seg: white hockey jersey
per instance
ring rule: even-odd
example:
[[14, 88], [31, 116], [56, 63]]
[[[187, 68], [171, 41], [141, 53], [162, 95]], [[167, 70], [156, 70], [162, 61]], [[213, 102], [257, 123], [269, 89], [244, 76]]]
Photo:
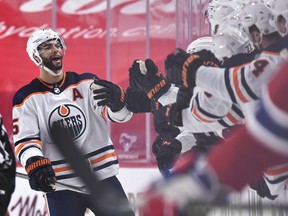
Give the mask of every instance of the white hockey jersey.
[[[244, 115], [241, 108], [238, 104], [226, 99], [220, 98], [203, 90], [197, 86], [196, 87], [197, 91], [194, 94], [192, 106], [191, 111], [193, 117], [202, 122], [209, 124], [216, 121], [220, 124], [226, 128], [238, 124], [244, 124]], [[250, 62], [254, 60], [256, 55], [258, 55], [259, 51], [255, 50], [251, 53], [240, 53], [231, 57], [223, 62], [221, 68], [228, 68], [238, 66]]]
[[68, 129], [76, 145], [82, 152], [90, 164], [92, 169], [101, 180], [118, 174], [119, 165], [112, 141], [109, 136], [106, 120], [110, 120], [116, 122], [124, 122], [129, 120], [133, 114], [124, 107], [122, 110], [114, 113], [106, 106], [100, 107], [94, 102], [90, 85], [97, 76], [90, 73], [85, 73], [80, 75], [74, 72], [66, 72], [62, 81], [56, 85], [52, 86], [37, 78], [27, 85], [21, 88], [15, 95], [13, 99], [13, 125], [14, 129], [13, 134], [16, 155], [23, 166], [25, 167], [27, 159], [33, 156], [43, 156], [50, 159], [58, 181], [81, 187], [83, 184], [70, 167], [53, 142], [50, 135], [50, 129], [52, 125], [58, 124]]
[[287, 38], [283, 38], [283, 39], [265, 49], [258, 58], [253, 61], [249, 63], [234, 67], [230, 68], [215, 68], [202, 66], [198, 69], [196, 79], [196, 85], [205, 91], [209, 92], [215, 96], [227, 101], [231, 102], [235, 104], [239, 104], [245, 112], [245, 104], [256, 101], [259, 97], [261, 93], [261, 89], [262, 85], [266, 83], [274, 73], [279, 65], [283, 62], [283, 58], [281, 55], [281, 50], [286, 47], [285, 42], [287, 45]]

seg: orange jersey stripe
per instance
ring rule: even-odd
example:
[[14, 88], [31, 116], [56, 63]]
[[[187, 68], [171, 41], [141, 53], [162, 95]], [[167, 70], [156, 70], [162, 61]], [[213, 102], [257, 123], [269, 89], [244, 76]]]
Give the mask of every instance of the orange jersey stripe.
[[288, 164], [287, 166], [279, 168], [273, 169], [269, 169], [264, 172], [266, 174], [271, 176], [276, 175], [282, 174], [283, 173], [288, 172]]
[[267, 51], [263, 51], [262, 54], [265, 54], [275, 56], [280, 56], [280, 53], [279, 52], [275, 52], [269, 51], [265, 50]]
[[64, 166], [66, 167], [56, 168], [55, 167], [54, 172], [57, 173], [67, 171], [72, 170], [70, 166]]
[[228, 112], [230, 113], [227, 113], [226, 117], [234, 124], [238, 124], [240, 122], [231, 114], [233, 113]]
[[107, 117], [107, 107], [105, 106], [103, 106], [101, 113], [102, 116], [106, 121]]
[[206, 118], [201, 117], [201, 116], [197, 111], [195, 108], [196, 107], [193, 107], [192, 112], [192, 114], [196, 116], [200, 121], [208, 123], [212, 123], [213, 121], [205, 119]]
[[240, 89], [240, 87], [238, 79], [238, 71], [240, 67], [235, 67], [233, 71], [233, 81], [235, 88], [236, 93], [242, 102], [247, 103], [248, 101], [242, 93]]
[[42, 148], [42, 142], [38, 140], [30, 141], [32, 140], [25, 142], [18, 145], [17, 146], [15, 149], [15, 154], [18, 155], [20, 151], [24, 148], [24, 146], [28, 144], [39, 145], [40, 148]]
[[[13, 107], [20, 107], [24, 104], [26, 100], [30, 98], [31, 96], [39, 94], [46, 94], [50, 92], [48, 91], [44, 91], [46, 92], [35, 92], [26, 97], [21, 104], [16, 105]], [[80, 83], [85, 82], [88, 80], [92, 80], [90, 79], [84, 79], [86, 80], [82, 80], [76, 84], [72, 84], [66, 87], [69, 88], [74, 86], [78, 86]], [[51, 88], [52, 90], [53, 87], [45, 83], [41, 80], [38, 78], [41, 83], [42, 83], [49, 88]], [[62, 82], [60, 85], [61, 86], [64, 82], [64, 78]]]
[[100, 162], [108, 158], [115, 157], [116, 155], [116, 153], [114, 152], [110, 152], [112, 153], [109, 153], [98, 158], [91, 161], [91, 164], [95, 164]]
[[[41, 77], [37, 78], [41, 83], [47, 87], [52, 89], [53, 87], [53, 85], [50, 85], [46, 83], [41, 79], [39, 78]], [[61, 84], [58, 86], [61, 87], [62, 86], [66, 78], [66, 72], [63, 72], [63, 78]]]

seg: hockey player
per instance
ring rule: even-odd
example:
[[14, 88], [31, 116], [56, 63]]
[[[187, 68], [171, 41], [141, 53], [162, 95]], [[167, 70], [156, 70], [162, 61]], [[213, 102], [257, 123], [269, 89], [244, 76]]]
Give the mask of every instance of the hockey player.
[[[224, 98], [215, 97], [212, 92], [200, 91], [200, 93], [194, 92], [195, 96], [192, 105], [193, 109], [190, 108], [186, 109], [187, 112], [185, 116], [185, 110], [182, 111], [183, 120], [183, 124], [190, 129], [187, 129], [195, 132], [195, 128], [197, 128], [203, 131], [204, 128], [199, 125], [201, 124], [194, 124], [195, 121], [194, 118], [189, 118], [191, 110], [196, 119], [210, 125], [210, 132], [213, 127], [215, 130], [215, 124], [212, 124], [213, 121], [218, 120], [222, 124], [224, 128], [226, 127], [245, 122], [237, 121], [235, 117], [239, 116], [238, 119], [245, 118], [241, 110], [234, 101], [228, 101]], [[269, 20], [271, 14], [268, 8], [267, 8], [262, 4], [254, 4], [245, 6], [244, 12], [245, 16], [249, 17], [252, 12], [257, 8], [261, 11], [263, 11], [258, 14], [253, 14], [256, 16], [254, 20], [260, 20], [255, 25], [257, 31], [260, 31], [261, 35], [261, 41], [252, 41], [254, 42], [262, 47], [268, 46], [268, 42], [272, 43], [271, 39], [279, 39], [279, 36], [276, 30], [273, 26], [269, 27]], [[241, 32], [237, 29], [230, 27], [236, 31], [227, 31], [225, 36], [230, 36], [227, 44], [226, 45], [226, 49], [229, 48], [227, 51], [234, 46], [235, 51], [236, 52], [232, 54], [237, 54], [237, 49], [242, 46], [244, 47], [249, 45], [248, 54], [251, 50], [251, 44], [246, 38], [246, 42], [237, 47], [236, 43], [240, 41], [233, 41], [229, 43], [232, 38], [238, 35], [238, 40]], [[165, 154], [160, 154], [163, 160], [166, 154], [171, 159], [173, 155], [178, 156], [181, 149], [181, 143], [169, 140], [169, 145], [165, 145]], [[231, 58], [223, 63], [227, 67], [239, 66], [244, 63], [254, 58], [255, 53], [252, 54], [246, 55], [248, 58], [242, 58], [242, 54], [234, 56], [233, 60]], [[177, 76], [173, 76], [174, 71], [173, 68], [169, 70], [172, 73], [167, 73], [167, 77], [172, 82], [175, 77], [177, 83]], [[246, 25], [247, 29], [249, 28], [248, 24], [252, 26], [255, 23], [251, 22]], [[214, 112], [219, 110], [222, 112], [224, 111], [224, 115]], [[216, 101], [216, 105], [220, 105], [218, 110], [215, 107], [215, 103], [211, 103]], [[203, 102], [203, 98], [209, 100], [205, 107], [205, 99]], [[270, 194], [266, 194], [268, 198], [274, 198], [274, 196], [270, 196]], [[270, 29], [268, 32], [265, 26], [266, 24]], [[268, 36], [262, 34], [269, 32], [271, 31]], [[175, 63], [179, 63], [179, 59], [175, 59]], [[227, 109], [223, 109], [225, 104], [227, 104]], [[252, 34], [256, 33], [254, 28], [253, 28]], [[223, 32], [219, 32], [219, 35], [223, 36]], [[203, 94], [200, 98], [199, 95], [202, 92]], [[211, 109], [208, 112], [205, 108]], [[226, 120], [222, 117], [226, 115]], [[178, 53], [178, 56], [184, 54]], [[158, 144], [159, 139], [156, 139], [156, 140]], [[222, 43], [219, 47], [223, 47]], [[230, 114], [234, 112], [234, 116]], [[228, 25], [225, 25], [226, 30]], [[212, 101], [211, 98], [216, 98]], [[256, 37], [250, 37], [254, 39]], [[220, 130], [218, 127], [216, 130]], [[157, 149], [159, 152], [159, 146]], [[243, 38], [241, 41], [244, 42]], [[231, 17], [235, 19], [235, 17]], [[226, 40], [228, 39], [224, 37]], [[238, 61], [234, 61], [238, 59]]]
[[[259, 181], [256, 185], [249, 185], [254, 188], [261, 197], [266, 197], [274, 199], [280, 194], [284, 194], [287, 189], [287, 174], [288, 164], [280, 164], [274, 167], [270, 167], [264, 171], [262, 181]], [[275, 0], [267, 2], [273, 10], [273, 20], [279, 32], [283, 37], [287, 37], [287, 24], [286, 20], [288, 20], [288, 11], [287, 13], [288, 6], [288, 2], [284, 0]], [[286, 56], [285, 51], [282, 55]]]
[[[224, 100], [231, 99], [230, 101], [234, 103], [245, 104], [252, 102], [258, 99], [260, 93], [259, 90], [263, 82], [271, 76], [271, 71], [282, 61], [282, 57], [280, 56], [280, 52], [285, 45], [285, 39], [281, 41], [279, 35], [275, 30], [274, 26], [270, 25], [269, 20], [272, 15], [268, 8], [262, 3], [259, 2], [246, 5], [243, 11], [244, 24], [248, 30], [252, 29], [255, 34], [255, 29], [260, 32], [261, 38], [257, 41], [253, 40], [254, 43], [263, 48], [268, 46], [268, 44], [273, 44], [271, 46], [265, 49], [260, 58], [249, 64], [237, 67], [228, 68], [222, 71], [220, 69], [200, 67], [197, 73], [202, 80], [201, 83], [197, 82], [198, 76], [196, 79], [196, 84], [206, 91], [220, 97]], [[212, 78], [210, 83], [208, 77]], [[196, 68], [191, 65], [191, 68], [195, 69]], [[255, 39], [255, 37], [251, 37], [251, 39]], [[194, 85], [194, 81], [190, 84]], [[223, 95], [224, 92], [228, 94]], [[224, 86], [223, 90], [221, 86]], [[188, 76], [184, 75], [183, 77]], [[273, 45], [274, 41], [275, 45]]]
[[[206, 126], [205, 123], [201, 123], [185, 118], [190, 115], [191, 105], [195, 107], [190, 101], [192, 96], [192, 101], [199, 101], [198, 97], [202, 92], [204, 97], [206, 97], [206, 93], [195, 87], [191, 92], [181, 88], [182, 80], [174, 79], [178, 77], [173, 77], [173, 71], [169, 70], [166, 70], [166, 76], [168, 81], [180, 87], [178, 89], [176, 103], [165, 105], [159, 108], [164, 98], [171, 94], [169, 91], [159, 98], [160, 103], [158, 104], [157, 108], [153, 110], [154, 122], [154, 128], [160, 135], [156, 137], [152, 147], [153, 152], [156, 157], [157, 163], [160, 171], [163, 173], [172, 168], [174, 162], [181, 153], [183, 153], [192, 148], [196, 151], [206, 152], [211, 148], [213, 144], [221, 140], [216, 130], [220, 131], [230, 125], [224, 122], [228, 121], [233, 125], [236, 123], [229, 121], [229, 116], [232, 113], [241, 114], [238, 118], [240, 123], [244, 116], [236, 106], [232, 106], [229, 102], [228, 107], [231, 112], [227, 115], [226, 120], [222, 119], [220, 123], [217, 123]], [[249, 43], [249, 39], [245, 44], [238, 44], [244, 40], [242, 35], [241, 41], [236, 41], [241, 35], [236, 38], [231, 36], [228, 41], [224, 36], [225, 42], [224, 40], [220, 47], [225, 47], [228, 52], [235, 54], [241, 51], [241, 46], [243, 46], [243, 50]], [[191, 53], [205, 49], [211, 49], [213, 39], [210, 37], [202, 37], [194, 41], [187, 47], [187, 51]], [[130, 76], [132, 72], [140, 74], [139, 69], [135, 66], [130, 69]], [[213, 99], [212, 97], [212, 102], [222, 103], [221, 108], [226, 101], [222, 102], [219, 98]], [[207, 96], [210, 104], [211, 104], [211, 95]], [[188, 115], [183, 115], [184, 118], [182, 118], [181, 112]], [[250, 50], [244, 49], [245, 52], [252, 51]], [[239, 31], [235, 33], [233, 32], [236, 36]], [[226, 46], [222, 46], [227, 42]], [[175, 89], [171, 84], [171, 88]], [[183, 124], [184, 120], [187, 124]], [[142, 86], [139, 83], [138, 86]]]
[[[92, 170], [100, 180], [99, 184], [103, 187], [108, 187], [114, 189], [123, 201], [129, 203], [126, 195], [116, 176], [119, 170], [119, 165], [112, 141], [109, 136], [106, 120], [122, 123], [129, 120], [133, 114], [125, 107], [125, 93], [119, 86], [108, 81], [102, 80], [92, 73], [77, 74], [76, 72], [63, 72], [63, 59], [66, 48], [65, 42], [61, 36], [51, 29], [41, 29], [32, 33], [27, 42], [27, 52], [30, 58], [39, 68], [40, 76], [18, 90], [13, 99], [13, 134], [16, 155], [28, 174], [30, 186], [33, 190], [45, 192], [50, 216], [66, 215], [75, 216], [84, 215], [87, 207], [96, 215], [134, 215], [132, 209], [128, 209], [123, 212], [112, 212], [109, 208], [109, 200], [97, 200], [104, 205], [96, 205], [89, 199], [89, 195], [85, 195], [69, 190], [63, 190], [53, 187], [56, 181], [79, 187], [85, 187], [77, 175], [60, 153], [51, 136], [51, 129], [55, 124], [68, 130], [71, 137], [90, 165]], [[66, 150], [69, 151], [69, 145]]]
[[[187, 55], [186, 60], [188, 57], [187, 66], [191, 66], [191, 72], [193, 69], [193, 73], [187, 72], [190, 68], [184, 67], [185, 70], [182, 71], [183, 64], [181, 64], [179, 58], [180, 54], [175, 54], [175, 59], [178, 59], [179, 69], [181, 68], [181, 72], [176, 70], [177, 65], [175, 64], [174, 72], [179, 74], [179, 76], [183, 77], [183, 85], [192, 88], [196, 85], [207, 92], [212, 93], [214, 95], [234, 103], [243, 104], [257, 99], [259, 85], [261, 85], [263, 76], [267, 74], [262, 72], [266, 67], [270, 69], [270, 64], [276, 65], [282, 59], [279, 55], [280, 50], [276, 51], [270, 48], [262, 52], [262, 57], [247, 65], [228, 68], [216, 68], [201, 66], [207, 59], [201, 60], [206, 56], [192, 55]], [[254, 27], [258, 28], [262, 36], [260, 45], [263, 47], [267, 47], [268, 42], [272, 43], [278, 41], [280, 37], [275, 27], [269, 24], [269, 19], [272, 15], [272, 12], [262, 2], [255, 3], [246, 5], [241, 16], [243, 17], [242, 24], [248, 29]], [[253, 86], [250, 86], [250, 82], [253, 82]], [[173, 61], [173, 60], [170, 56], [170, 60]], [[272, 54], [273, 51], [276, 55]]]
[[211, 150], [207, 157], [197, 156], [194, 154], [189, 154], [183, 155], [176, 166], [175, 172], [166, 179], [155, 182], [143, 197], [144, 204], [141, 208], [141, 212], [143, 216], [154, 215], [160, 216], [165, 215], [165, 211], [169, 210], [170, 215], [185, 215], [185, 213], [178, 214], [188, 203], [206, 203], [217, 202], [219, 197], [225, 198], [232, 191], [241, 191], [248, 183], [256, 180], [259, 174], [269, 167], [288, 161], [287, 135], [288, 121], [288, 106], [287, 101], [283, 100], [287, 88], [288, 76], [286, 69], [288, 66], [288, 62], [278, 70], [274, 72], [275, 75], [269, 83], [262, 86], [262, 92], [258, 110], [249, 110], [247, 123], [244, 128], [239, 129], [232, 138]]
[[14, 191], [15, 187], [15, 183], [16, 165], [15, 156], [5, 128], [3, 122], [1, 114], [0, 115], [0, 215], [5, 215], [6, 212], [11, 199], [11, 196]]

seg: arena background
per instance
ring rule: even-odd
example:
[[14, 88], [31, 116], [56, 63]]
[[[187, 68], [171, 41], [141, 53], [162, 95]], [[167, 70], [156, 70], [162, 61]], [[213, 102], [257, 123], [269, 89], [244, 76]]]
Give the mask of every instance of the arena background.
[[[126, 89], [128, 85], [128, 69], [136, 58], [145, 59], [151, 57], [164, 73], [164, 58], [178, 47], [185, 49], [191, 41], [201, 36], [207, 36], [210, 32], [209, 25], [205, 22], [204, 13], [210, 0], [59, 0], [1, 0], [0, 5], [0, 63], [1, 67], [0, 92], [0, 109], [9, 135], [12, 142], [12, 99], [14, 94], [19, 88], [39, 75], [39, 70], [29, 58], [26, 52], [26, 43], [29, 36], [36, 29], [49, 27], [58, 31], [64, 38], [68, 48], [64, 60], [64, 71], [89, 72], [94, 73], [101, 78], [110, 80]], [[153, 124], [150, 114], [135, 114], [130, 122], [123, 124], [110, 124], [110, 133], [118, 155], [121, 167], [119, 177], [130, 199], [134, 200], [137, 195], [142, 192], [146, 185], [160, 175], [155, 164], [155, 160], [151, 152], [151, 145], [156, 135], [153, 129]], [[14, 216], [40, 216], [48, 215], [45, 209], [44, 200], [41, 193], [36, 193], [30, 189], [27, 180], [17, 178], [16, 189], [9, 207], [9, 215]], [[262, 205], [262, 200], [250, 191], [245, 191], [244, 195], [235, 195], [233, 199], [238, 203], [243, 200], [248, 201], [249, 204]], [[23, 168], [18, 164], [17, 172], [24, 172]], [[230, 215], [228, 209], [224, 215]]]

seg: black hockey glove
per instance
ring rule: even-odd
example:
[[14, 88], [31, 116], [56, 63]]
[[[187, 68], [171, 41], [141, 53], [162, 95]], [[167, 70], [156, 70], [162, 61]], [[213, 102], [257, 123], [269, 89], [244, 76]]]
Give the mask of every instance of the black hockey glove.
[[150, 100], [147, 95], [144, 91], [145, 90], [135, 88], [133, 87], [128, 87], [126, 90], [126, 105], [128, 110], [134, 113], [142, 113], [151, 112], [152, 108], [151, 102], [151, 98]]
[[215, 57], [213, 53], [207, 50], [202, 50], [198, 52], [191, 54], [186, 53], [185, 51], [179, 48], [176, 50], [176, 54], [172, 54], [168, 55], [165, 61], [165, 67], [167, 75], [167, 78], [169, 73], [169, 79], [173, 79], [177, 80], [174, 82], [180, 82], [180, 77], [182, 80], [182, 85], [187, 88], [194, 88], [195, 86], [196, 73], [199, 67], [203, 65], [206, 66], [213, 66], [215, 67], [220, 65], [219, 60]]
[[189, 107], [190, 103], [193, 93], [193, 89], [191, 89], [185, 88], [181, 86], [178, 91], [177, 96], [176, 102], [178, 110], [181, 110]]
[[177, 54], [172, 53], [168, 55], [165, 61], [165, 68], [166, 76], [167, 80], [176, 85], [177, 86], [182, 86], [183, 84], [182, 75], [182, 71], [183, 65], [185, 61], [190, 55], [183, 50], [181, 49], [177, 49]]
[[132, 67], [130, 67], [129, 72], [130, 85], [144, 90], [146, 93], [149, 99], [153, 98], [153, 99], [157, 100], [164, 94], [168, 91], [171, 85], [171, 83], [166, 80], [162, 74], [162, 73], [158, 71], [158, 68], [151, 59], [146, 59], [145, 62], [141, 60], [135, 60], [133, 63]]
[[256, 183], [250, 184], [249, 183], [250, 188], [251, 188], [256, 191], [259, 196], [263, 198], [265, 198], [265, 197], [271, 200], [275, 200], [277, 197], [277, 195], [271, 195], [270, 189], [269, 188], [266, 183], [264, 179], [264, 176], [262, 176]]
[[[121, 110], [125, 105], [125, 94], [124, 90], [117, 85], [109, 81], [97, 79], [95, 79], [93, 84], [91, 86], [94, 96], [93, 95], [94, 100], [99, 100], [97, 103], [98, 106], [102, 106], [106, 105], [110, 108], [112, 112], [116, 112]], [[101, 87], [96, 87], [99, 86]]]
[[174, 138], [164, 138], [162, 142], [162, 144], [159, 149], [156, 156], [156, 160], [158, 165], [158, 167], [161, 173], [167, 173], [167, 170], [171, 169], [176, 161], [180, 155], [181, 154], [182, 146], [181, 142]]
[[175, 137], [180, 133], [180, 129], [175, 125], [176, 117], [178, 116], [177, 113], [177, 109], [176, 104], [163, 106], [159, 103], [154, 101], [153, 106], [153, 115], [154, 129], [161, 135], [166, 136], [170, 136]]
[[156, 157], [159, 151], [159, 150], [161, 147], [163, 143], [163, 137], [162, 135], [158, 135], [155, 139], [152, 145], [152, 152], [154, 155]]
[[205, 66], [216, 67], [220, 67], [221, 63], [220, 62], [213, 53], [209, 50], [204, 49], [202, 50], [201, 50], [197, 52], [196, 52], [192, 54], [196, 54], [200, 56], [200, 57], [203, 61], [203, 65]]
[[52, 185], [56, 184], [56, 179], [54, 171], [52, 167], [51, 162], [49, 159], [39, 156], [36, 156], [32, 157], [27, 160], [25, 168], [27, 173], [29, 177], [29, 183], [31, 188], [37, 191], [50, 192], [54, 191], [55, 190]]

